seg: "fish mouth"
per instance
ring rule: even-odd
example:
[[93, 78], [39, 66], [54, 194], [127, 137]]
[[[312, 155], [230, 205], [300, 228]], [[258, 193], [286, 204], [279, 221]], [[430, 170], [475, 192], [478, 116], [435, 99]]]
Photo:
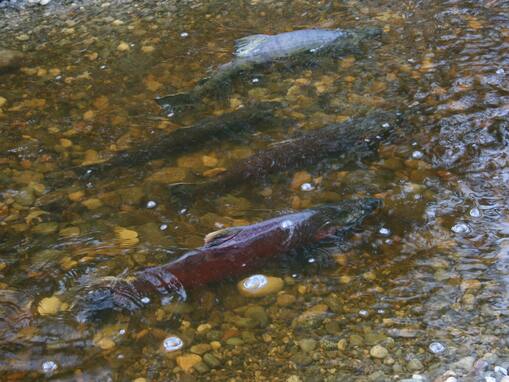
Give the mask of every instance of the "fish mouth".
[[383, 206], [383, 201], [382, 199], [374, 198], [365, 198], [367, 199], [363, 199], [364, 208], [369, 211], [372, 212], [376, 210], [377, 210]]

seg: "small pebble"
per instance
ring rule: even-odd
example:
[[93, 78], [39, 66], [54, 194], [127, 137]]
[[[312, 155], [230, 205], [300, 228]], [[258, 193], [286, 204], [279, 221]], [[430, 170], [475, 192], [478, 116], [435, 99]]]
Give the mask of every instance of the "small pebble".
[[287, 306], [292, 304], [296, 301], [296, 297], [295, 296], [291, 294], [284, 293], [277, 296], [277, 304], [280, 306]]
[[146, 206], [148, 209], [152, 209], [156, 207], [157, 205], [157, 203], [156, 202], [151, 200], [152, 201], [148, 201], [146, 205]]
[[106, 337], [100, 339], [95, 342], [96, 346], [103, 350], [109, 350], [115, 347], [116, 345], [114, 341], [110, 338]]
[[317, 342], [315, 339], [307, 338], [308, 339], [303, 339], [298, 342], [300, 348], [305, 352], [311, 352], [316, 348]]
[[424, 366], [423, 365], [421, 361], [415, 358], [413, 359], [411, 359], [407, 364], [407, 368], [411, 371], [415, 371], [423, 369]]
[[187, 32], [183, 32], [179, 35], [183, 38], [185, 38], [189, 36], [189, 33]]
[[379, 233], [383, 236], [389, 236], [391, 233], [390, 229], [383, 227], [379, 229]]
[[237, 285], [239, 291], [242, 296], [247, 297], [261, 297], [276, 293], [282, 289], [284, 285], [284, 281], [280, 278], [268, 276], [257, 274], [244, 279], [240, 281]]
[[382, 359], [388, 356], [388, 354], [389, 354], [387, 349], [380, 345], [374, 345], [370, 350], [370, 355], [374, 358]]
[[211, 330], [212, 328], [213, 327], [209, 324], [208, 323], [204, 324], [201, 324], [197, 327], [196, 332], [199, 334], [205, 334]]
[[129, 44], [126, 43], [126, 42], [122, 42], [117, 46], [117, 50], [123, 52], [128, 51], [130, 48]]
[[474, 364], [475, 360], [475, 358], [471, 356], [468, 356], [461, 359], [454, 364], [456, 367], [466, 371], [470, 371], [472, 368]]
[[53, 315], [57, 313], [61, 310], [62, 303], [58, 297], [54, 296], [51, 297], [43, 298], [40, 302], [38, 306], [38, 313], [41, 315]]
[[203, 356], [203, 361], [210, 367], [212, 368], [216, 368], [220, 366], [221, 365], [221, 361], [211, 353], [207, 353]]
[[192, 368], [199, 363], [202, 362], [202, 358], [198, 355], [194, 354], [188, 354], [177, 357], [177, 362], [178, 366], [186, 372], [190, 372]]

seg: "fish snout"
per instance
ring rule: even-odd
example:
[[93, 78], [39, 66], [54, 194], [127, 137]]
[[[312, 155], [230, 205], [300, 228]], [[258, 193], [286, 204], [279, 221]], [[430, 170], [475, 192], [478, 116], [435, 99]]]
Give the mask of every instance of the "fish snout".
[[365, 198], [367, 199], [363, 200], [364, 205], [364, 209], [370, 212], [372, 212], [382, 207], [383, 206], [383, 202], [382, 199], [372, 198]]
[[382, 36], [383, 32], [382, 28], [378, 27], [366, 27], [363, 31], [363, 35], [367, 38], [378, 38]]

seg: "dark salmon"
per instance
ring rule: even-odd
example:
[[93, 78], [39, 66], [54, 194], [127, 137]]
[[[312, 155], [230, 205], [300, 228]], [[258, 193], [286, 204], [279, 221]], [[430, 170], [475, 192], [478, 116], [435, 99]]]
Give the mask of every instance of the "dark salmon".
[[86, 178], [104, 173], [111, 169], [141, 165], [151, 160], [163, 158], [171, 158], [188, 151], [199, 148], [218, 140], [237, 135], [244, 132], [251, 132], [257, 129], [262, 129], [282, 121], [273, 114], [282, 105], [276, 102], [263, 102], [244, 107], [235, 111], [215, 117], [206, 118], [191, 126], [180, 128], [172, 132], [148, 141], [142, 142], [131, 149], [120, 152], [105, 162], [74, 168], [78, 173]]
[[228, 228], [206, 236], [204, 246], [191, 251], [170, 263], [141, 270], [129, 276], [115, 277], [105, 279], [89, 288], [88, 292], [80, 297], [76, 305], [78, 320], [83, 321], [95, 316], [102, 311], [133, 311], [147, 304], [155, 297], [162, 300], [185, 299], [187, 289], [222, 280], [228, 277], [241, 275], [256, 268], [275, 256], [316, 243], [328, 237], [341, 235], [359, 224], [381, 204], [381, 200], [370, 198], [365, 199], [350, 200], [283, 215], [251, 225]]
[[187, 194], [195, 196], [209, 192], [222, 192], [243, 184], [250, 184], [261, 183], [268, 175], [288, 170], [301, 169], [315, 164], [327, 158], [339, 157], [350, 154], [356, 155], [374, 149], [382, 139], [386, 138], [399, 125], [399, 119], [396, 113], [377, 111], [369, 113], [366, 117], [352, 119], [342, 123], [327, 126], [274, 145], [266, 149], [259, 151], [250, 157], [237, 162], [225, 172], [206, 182], [195, 184], [175, 184], [170, 186], [170, 191], [174, 194], [185, 197]]

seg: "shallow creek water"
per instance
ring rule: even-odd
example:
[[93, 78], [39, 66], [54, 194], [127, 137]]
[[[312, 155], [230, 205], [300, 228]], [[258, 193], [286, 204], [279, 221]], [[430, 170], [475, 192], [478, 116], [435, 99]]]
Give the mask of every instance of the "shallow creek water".
[[[219, 1], [171, 1], [51, 2], [46, 6], [0, 2], [0, 47], [25, 53], [19, 68], [0, 75], [0, 378], [5, 381], [31, 380], [124, 381], [210, 380], [215, 381], [359, 381], [428, 380], [503, 381], [509, 365], [509, 222], [508, 218], [509, 2], [501, 1]], [[241, 296], [233, 279], [189, 292], [187, 302], [148, 306], [132, 315], [119, 314], [99, 322], [79, 323], [68, 309], [79, 289], [94, 279], [168, 261], [201, 244], [205, 234], [223, 227], [249, 223], [320, 203], [363, 196], [382, 197], [385, 206], [333, 251], [318, 249], [273, 261], [257, 272], [285, 280], [281, 292], [257, 299]], [[206, 199], [176, 201], [168, 191], [167, 183], [200, 181], [267, 146], [302, 132], [377, 109], [401, 111], [405, 123], [370, 156], [347, 161], [337, 157], [296, 171], [281, 173], [247, 188], [241, 185]], [[250, 34], [271, 34], [305, 28], [352, 28], [378, 25], [384, 32], [380, 40], [367, 41], [359, 54], [242, 75], [223, 98], [209, 99], [201, 109], [169, 120], [153, 100], [157, 96], [190, 88], [213, 68], [230, 60], [235, 40]], [[110, 157], [117, 151], [199, 121], [258, 101], [277, 100], [285, 105], [276, 113], [292, 122], [208, 144], [178, 157], [115, 170], [106, 176], [83, 180], [61, 176], [66, 169]], [[61, 202], [55, 205], [38, 202], [51, 197]]]

